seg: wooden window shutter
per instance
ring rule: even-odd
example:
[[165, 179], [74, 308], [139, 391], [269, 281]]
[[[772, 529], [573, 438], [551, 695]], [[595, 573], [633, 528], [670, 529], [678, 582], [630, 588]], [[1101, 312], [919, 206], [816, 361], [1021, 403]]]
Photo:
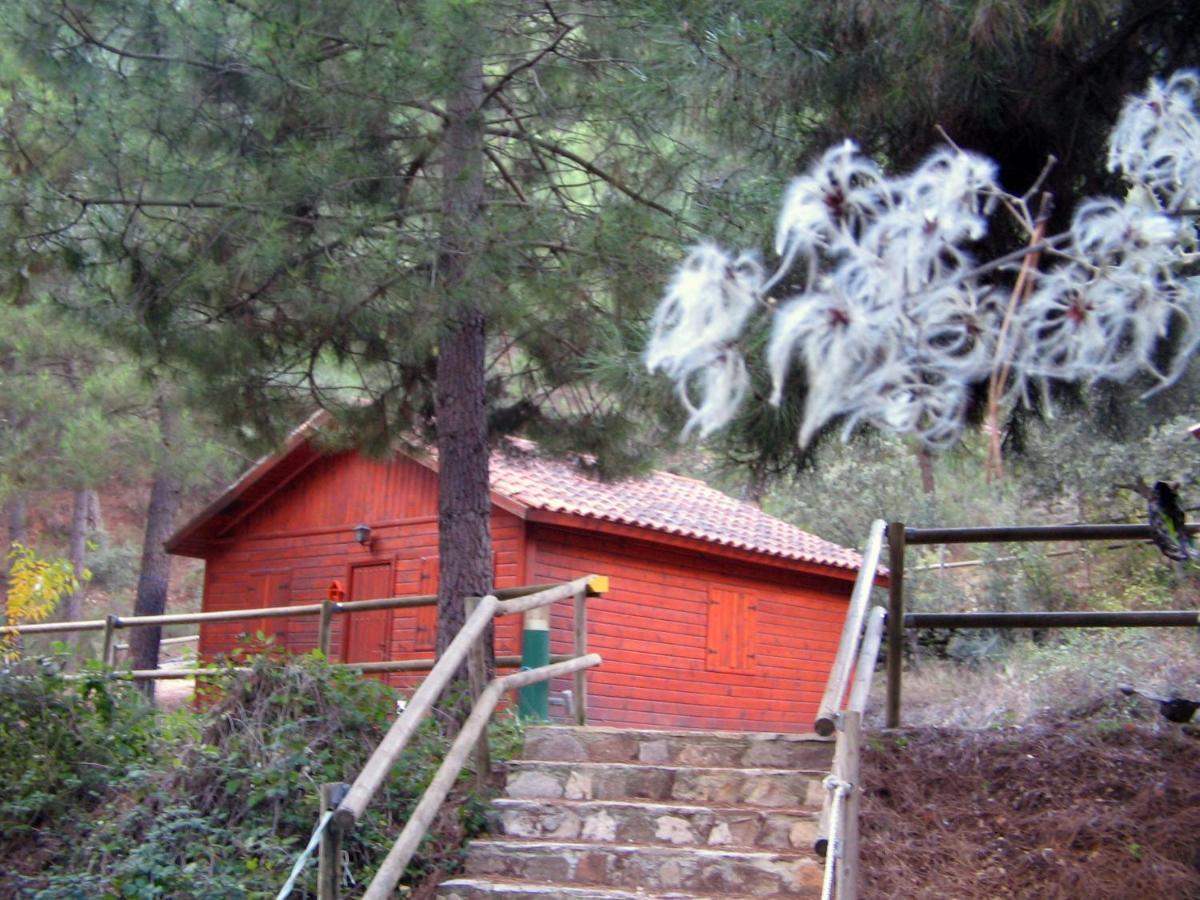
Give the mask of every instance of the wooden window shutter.
[[[436, 606], [425, 606], [416, 608], [414, 650], [435, 650], [436, 646], [437, 613]], [[420, 562], [420, 571], [418, 589], [418, 595], [435, 595], [438, 590], [438, 557], [423, 557]]]
[[758, 601], [756, 597], [748, 592], [709, 586], [706, 649], [706, 668], [713, 671], [736, 672], [751, 671], [755, 666]]

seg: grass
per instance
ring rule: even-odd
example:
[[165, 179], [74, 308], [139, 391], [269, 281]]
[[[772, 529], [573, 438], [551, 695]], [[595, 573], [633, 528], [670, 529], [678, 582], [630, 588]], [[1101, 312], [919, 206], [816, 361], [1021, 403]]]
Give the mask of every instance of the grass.
[[[902, 717], [905, 727], [941, 726], [976, 729], [1018, 724], [1034, 720], [1092, 717], [1126, 717], [1152, 711], [1148, 704], [1121, 695], [1118, 685], [1131, 684], [1140, 689], [1166, 696], [1174, 692], [1188, 698], [1200, 698], [1200, 634], [1191, 629], [1085, 629], [1064, 631], [1037, 644], [1024, 639], [1005, 646], [996, 654], [970, 662], [937, 659], [907, 665], [903, 680]], [[885, 686], [882, 674], [876, 678], [868, 711], [868, 725], [881, 728]]]

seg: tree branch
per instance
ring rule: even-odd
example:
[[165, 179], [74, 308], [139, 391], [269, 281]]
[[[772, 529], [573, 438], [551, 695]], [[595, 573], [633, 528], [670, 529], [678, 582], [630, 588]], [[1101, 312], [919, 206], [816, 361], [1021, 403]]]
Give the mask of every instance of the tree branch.
[[500, 93], [511, 80], [521, 72], [536, 66], [543, 58], [553, 52], [563, 40], [576, 27], [563, 24], [551, 40], [550, 43], [532, 57], [515, 66], [499, 78], [493, 86], [487, 90], [477, 107], [477, 111], [482, 111], [495, 96]]
[[642, 195], [627, 185], [615, 175], [600, 168], [593, 163], [556, 142], [537, 137], [526, 132], [506, 128], [490, 127], [485, 130], [487, 134], [500, 137], [508, 137], [523, 141], [554, 155], [567, 160], [610, 185], [614, 189], [641, 204], [676, 220], [678, 215], [666, 207], [651, 199]]
[[120, 57], [145, 61], [179, 64], [191, 66], [213, 72], [223, 73], [233, 70], [232, 66], [215, 64], [200, 60], [168, 56], [159, 54], [141, 53], [114, 46], [91, 34], [85, 26], [79, 14], [64, 2], [63, 11], [56, 15], [73, 33], [87, 43]]

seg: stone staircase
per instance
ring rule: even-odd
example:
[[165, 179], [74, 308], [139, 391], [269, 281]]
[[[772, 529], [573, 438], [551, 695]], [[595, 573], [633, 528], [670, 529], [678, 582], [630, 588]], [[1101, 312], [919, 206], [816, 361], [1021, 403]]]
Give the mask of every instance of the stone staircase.
[[591, 899], [644, 898], [819, 896], [823, 862], [811, 851], [823, 798], [822, 779], [831, 766], [832, 742], [812, 735], [788, 735], [649, 731], [543, 726], [528, 729], [523, 759], [509, 763], [506, 796], [493, 802], [491, 837], [471, 843], [464, 876], [442, 883], [438, 896], [452, 900], [558, 897]]

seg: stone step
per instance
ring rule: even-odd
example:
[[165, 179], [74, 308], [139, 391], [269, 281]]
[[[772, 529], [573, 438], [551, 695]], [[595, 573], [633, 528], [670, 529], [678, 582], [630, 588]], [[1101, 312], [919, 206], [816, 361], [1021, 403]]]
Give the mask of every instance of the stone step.
[[766, 733], [638, 731], [599, 727], [535, 726], [526, 730], [523, 758], [528, 759], [586, 762], [615, 762], [712, 767], [787, 768], [828, 771], [832, 758], [833, 740], [813, 734], [784, 734]]
[[529, 760], [509, 761], [506, 795], [519, 799], [624, 800], [634, 799], [671, 800], [694, 804], [730, 806], [741, 805], [771, 808], [819, 808], [823, 800], [822, 772], [784, 769], [746, 769], [581, 762], [556, 762]]
[[597, 886], [605, 888], [638, 889], [648, 892], [679, 891], [726, 896], [819, 896], [823, 874], [822, 866], [814, 854], [756, 852], [619, 844], [598, 844], [574, 842], [528, 842], [505, 840], [484, 840], [471, 843], [465, 873], [470, 876], [570, 885]]
[[447, 900], [517, 900], [564, 898], [578, 900], [706, 900], [718, 895], [724, 900], [751, 900], [749, 896], [724, 893], [717, 895], [675, 891], [659, 891], [649, 893], [642, 889], [628, 890], [613, 888], [571, 886], [510, 880], [498, 881], [463, 877], [442, 882], [438, 887], [438, 896]]
[[604, 842], [746, 848], [750, 849], [799, 850], [811, 848], [816, 837], [819, 813], [807, 810], [766, 809], [609, 800], [542, 800], [502, 798], [493, 801], [489, 817], [493, 820], [492, 832], [514, 838], [595, 841]]

